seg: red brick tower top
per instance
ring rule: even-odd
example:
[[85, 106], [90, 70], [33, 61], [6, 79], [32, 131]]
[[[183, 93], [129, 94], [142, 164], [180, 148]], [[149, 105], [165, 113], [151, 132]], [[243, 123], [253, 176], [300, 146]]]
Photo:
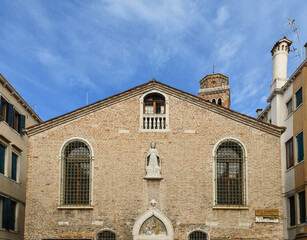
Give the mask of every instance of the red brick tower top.
[[208, 100], [219, 105], [221, 105], [228, 108], [230, 107], [230, 92], [229, 81], [228, 77], [222, 74], [218, 73], [214, 73], [204, 77], [200, 82], [200, 88], [198, 92], [198, 96], [206, 100]]

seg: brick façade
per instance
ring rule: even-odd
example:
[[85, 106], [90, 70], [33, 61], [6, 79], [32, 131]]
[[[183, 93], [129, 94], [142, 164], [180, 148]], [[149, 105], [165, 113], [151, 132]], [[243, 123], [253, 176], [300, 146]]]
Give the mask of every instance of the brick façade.
[[[208, 108], [204, 108], [172, 93], [167, 87], [165, 91], [169, 98], [169, 132], [140, 132], [140, 99], [142, 94], [137, 94], [99, 110], [29, 135], [27, 189], [25, 235], [25, 240], [37, 240], [45, 238], [96, 238], [98, 232], [103, 229], [109, 229], [115, 232], [118, 240], [133, 239], [132, 230], [136, 220], [150, 208], [150, 201], [154, 198], [157, 202], [156, 208], [171, 221], [174, 231], [174, 239], [186, 240], [191, 231], [200, 229], [208, 233], [211, 239], [282, 239], [282, 224], [283, 220], [282, 209], [280, 159], [280, 145], [279, 136], [254, 127], [245, 120], [240, 121], [223, 115]], [[223, 138], [235, 138], [243, 143], [247, 152], [247, 210], [214, 209], [214, 175], [213, 158], [214, 146]], [[92, 198], [93, 210], [68, 210], [58, 209], [60, 197], [61, 148], [66, 141], [75, 137], [86, 139], [91, 144], [94, 154], [92, 178]], [[162, 181], [145, 181], [145, 157], [152, 141], [156, 142], [156, 146], [162, 159]], [[255, 223], [255, 211], [259, 209], [277, 209], [279, 213], [279, 223]], [[218, 108], [222, 111], [231, 111], [204, 101], [211, 108]]]

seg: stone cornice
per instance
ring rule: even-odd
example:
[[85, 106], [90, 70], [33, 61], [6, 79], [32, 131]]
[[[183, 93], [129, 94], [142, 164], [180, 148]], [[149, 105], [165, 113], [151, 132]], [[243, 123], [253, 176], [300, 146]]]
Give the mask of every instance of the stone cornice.
[[209, 88], [199, 89], [198, 93], [207, 93], [220, 92], [224, 92], [222, 91], [227, 90], [231, 88], [227, 85], [228, 86], [222, 86], [213, 88]]
[[221, 106], [215, 104], [196, 96], [174, 88], [154, 80], [136, 87], [129, 90], [113, 96], [76, 110], [66, 114], [60, 116], [37, 125], [27, 128], [27, 132], [28, 136], [32, 136], [47, 130], [80, 118], [89, 114], [108, 107], [134, 97], [139, 96], [147, 92], [152, 90], [156, 90], [164, 92], [164, 93], [190, 103], [199, 107], [205, 109], [246, 125], [278, 137], [282, 134], [282, 128], [267, 123], [262, 121]]

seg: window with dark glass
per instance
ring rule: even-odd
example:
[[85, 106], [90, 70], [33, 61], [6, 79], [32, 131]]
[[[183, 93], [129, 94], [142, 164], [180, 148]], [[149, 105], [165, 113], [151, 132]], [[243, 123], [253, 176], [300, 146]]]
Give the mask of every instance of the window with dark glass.
[[163, 95], [156, 93], [152, 93], [147, 95], [146, 96], [144, 99], [144, 113], [147, 114], [165, 114], [165, 100], [163, 96]]
[[208, 235], [205, 233], [201, 231], [195, 231], [189, 234], [189, 240], [206, 240], [208, 239]]
[[6, 147], [0, 144], [0, 172], [1, 174], [5, 174], [5, 155]]
[[85, 142], [78, 140], [70, 142], [64, 147], [62, 154], [62, 198], [61, 200], [63, 205], [90, 205], [90, 192], [91, 170], [91, 157], [89, 148]]
[[299, 222], [302, 223], [306, 222], [306, 213], [305, 196], [305, 191], [303, 191], [298, 193], [299, 207]]
[[1, 97], [0, 102], [0, 112], [1, 116], [3, 119], [5, 121], [13, 128], [19, 133], [22, 135], [24, 134], [22, 130], [23, 129], [25, 128], [25, 116], [19, 113], [18, 112], [15, 108], [14, 110], [14, 106], [6, 101], [3, 97]]
[[289, 204], [289, 224], [290, 226], [294, 226], [295, 224], [295, 217], [296, 219], [295, 212], [295, 200], [294, 196], [292, 196], [288, 198]]
[[303, 131], [301, 132], [296, 136], [297, 152], [297, 161], [298, 163], [304, 160], [304, 150], [303, 135]]
[[295, 97], [296, 95], [296, 107], [297, 107], [301, 104], [302, 104], [303, 99], [302, 92], [302, 88], [301, 88], [296, 92]]
[[17, 180], [17, 173], [18, 155], [14, 153], [12, 153], [12, 157], [11, 168], [11, 179], [15, 180], [16, 182]]
[[216, 203], [223, 205], [245, 205], [244, 172], [244, 152], [240, 144], [233, 140], [229, 140], [221, 143], [218, 148], [216, 152]]
[[293, 111], [293, 103], [292, 98], [286, 103], [287, 109], [287, 116], [289, 116]]
[[15, 226], [16, 210], [16, 202], [12, 200], [9, 198], [3, 198], [2, 215], [2, 228], [9, 230], [15, 230]]
[[293, 149], [293, 138], [289, 139], [286, 143], [286, 165], [287, 169], [292, 167], [294, 166]]
[[102, 231], [98, 233], [97, 238], [99, 240], [116, 240], [116, 236], [115, 233], [114, 233], [111, 231]]
[[214, 99], [212, 99], [212, 103], [216, 104], [216, 100]]
[[7, 102], [4, 98], [0, 96], [0, 111], [1, 117], [5, 120], [6, 120], [7, 106]]

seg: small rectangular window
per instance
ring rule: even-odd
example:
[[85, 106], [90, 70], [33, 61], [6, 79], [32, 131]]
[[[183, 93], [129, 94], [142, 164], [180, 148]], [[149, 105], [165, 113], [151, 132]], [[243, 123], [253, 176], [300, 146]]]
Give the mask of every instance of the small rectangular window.
[[18, 155], [14, 153], [12, 153], [11, 171], [11, 179], [15, 180], [16, 181], [17, 181], [18, 161]]
[[8, 198], [3, 198], [2, 217], [2, 228], [9, 230], [15, 230], [16, 209], [16, 202]]
[[1, 174], [5, 174], [5, 155], [6, 147], [0, 144], [0, 172]]
[[306, 222], [306, 214], [305, 197], [305, 191], [301, 191], [303, 192], [298, 193], [299, 209], [299, 222], [302, 223]]
[[297, 148], [296, 146], [297, 152], [297, 161], [298, 163], [304, 160], [304, 150], [303, 135], [303, 131], [299, 133], [296, 137], [296, 142]]
[[6, 119], [7, 105], [7, 101], [2, 97], [1, 96], [0, 103], [0, 112], [1, 116], [5, 121]]
[[294, 226], [295, 224], [295, 201], [294, 196], [292, 196], [288, 198], [289, 204], [289, 224], [290, 226]]
[[293, 138], [289, 139], [286, 143], [286, 165], [287, 169], [288, 169], [294, 166], [293, 149]]
[[303, 98], [302, 92], [302, 88], [301, 88], [296, 92], [295, 97], [296, 95], [296, 107], [297, 107], [302, 104]]
[[287, 116], [289, 116], [293, 111], [293, 103], [292, 98], [286, 103], [287, 109]]

